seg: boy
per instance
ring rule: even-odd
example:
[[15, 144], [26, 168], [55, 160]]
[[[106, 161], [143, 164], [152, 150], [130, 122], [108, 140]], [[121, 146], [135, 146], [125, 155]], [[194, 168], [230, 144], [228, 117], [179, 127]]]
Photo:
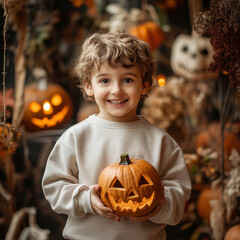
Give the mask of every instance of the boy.
[[[154, 239], [166, 239], [165, 224], [175, 225], [180, 221], [183, 213], [185, 201], [190, 197], [191, 184], [181, 149], [171, 137], [159, 128], [151, 124], [142, 116], [137, 116], [137, 106], [142, 96], [146, 95], [152, 84], [152, 77], [154, 69], [150, 48], [148, 44], [126, 33], [96, 33], [86, 40], [82, 47], [82, 51], [76, 63], [75, 70], [80, 80], [80, 86], [88, 98], [94, 99], [99, 107], [100, 112], [71, 127], [60, 137], [49, 156], [42, 182], [44, 194], [55, 212], [68, 215], [68, 219], [63, 232], [65, 238], [74, 240], [85, 239], [104, 239], [108, 240], [127, 239], [141, 240]], [[98, 178], [101, 171], [111, 163], [119, 161], [119, 155], [126, 152], [133, 158], [148, 160], [159, 172], [164, 189], [163, 197], [159, 200], [159, 204], [152, 212], [145, 216], [128, 218], [120, 217], [113, 213], [112, 209], [104, 206], [99, 196]]]

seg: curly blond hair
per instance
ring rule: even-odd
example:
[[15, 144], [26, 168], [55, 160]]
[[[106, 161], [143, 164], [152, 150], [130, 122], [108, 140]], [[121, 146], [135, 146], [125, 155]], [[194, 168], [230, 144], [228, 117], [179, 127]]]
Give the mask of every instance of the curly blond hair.
[[127, 68], [132, 66], [137, 63], [138, 63], [142, 71], [142, 79], [143, 83], [148, 82], [151, 87], [152, 83], [152, 79], [155, 68], [153, 61], [152, 55], [151, 48], [148, 43], [144, 42], [129, 34], [124, 32], [110, 33], [96, 33], [86, 39], [82, 46], [80, 56], [76, 59], [74, 69], [74, 73], [77, 77], [79, 82], [79, 86], [83, 92], [83, 96], [88, 99], [93, 100], [93, 98], [89, 98], [86, 94], [84, 90], [84, 83], [91, 83], [91, 78], [92, 74], [99, 70], [103, 64], [108, 64], [109, 67], [113, 67], [122, 66]]

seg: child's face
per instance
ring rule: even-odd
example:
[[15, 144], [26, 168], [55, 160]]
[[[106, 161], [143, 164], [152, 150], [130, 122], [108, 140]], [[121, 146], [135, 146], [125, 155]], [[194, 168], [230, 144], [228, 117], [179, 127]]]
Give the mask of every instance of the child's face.
[[99, 117], [109, 120], [114, 121], [137, 121], [137, 113], [136, 115], [137, 106], [141, 96], [146, 94], [150, 86], [147, 82], [142, 85], [142, 73], [140, 68], [138, 64], [136, 64], [129, 68], [125, 68], [121, 66], [115, 67], [117, 68], [112, 68], [107, 65], [102, 65], [101, 69], [93, 74], [91, 78], [91, 84], [87, 83], [85, 85], [85, 89], [86, 93], [90, 96], [94, 96], [95, 100], [98, 105], [100, 110]]

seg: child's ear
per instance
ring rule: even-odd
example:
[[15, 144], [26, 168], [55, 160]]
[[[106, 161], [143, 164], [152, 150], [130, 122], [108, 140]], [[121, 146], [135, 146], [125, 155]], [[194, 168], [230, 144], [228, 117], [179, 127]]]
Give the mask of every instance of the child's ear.
[[151, 86], [150, 87], [149, 81], [148, 83], [147, 81], [143, 83], [142, 88], [141, 95], [144, 95], [142, 96], [146, 95]]
[[85, 82], [87, 83], [84, 83], [84, 87], [85, 91], [88, 96], [93, 96], [94, 94], [91, 84], [89, 82]]

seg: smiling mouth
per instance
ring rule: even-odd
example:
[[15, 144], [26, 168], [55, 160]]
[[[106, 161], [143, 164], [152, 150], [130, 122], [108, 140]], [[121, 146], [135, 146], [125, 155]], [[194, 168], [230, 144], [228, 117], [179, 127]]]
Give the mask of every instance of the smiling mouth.
[[107, 100], [109, 103], [117, 105], [117, 104], [121, 104], [126, 102], [129, 100]]
[[207, 72], [207, 69], [206, 68], [196, 69], [190, 69], [186, 66], [183, 64], [178, 64], [179, 67], [190, 73], [202, 73]]

